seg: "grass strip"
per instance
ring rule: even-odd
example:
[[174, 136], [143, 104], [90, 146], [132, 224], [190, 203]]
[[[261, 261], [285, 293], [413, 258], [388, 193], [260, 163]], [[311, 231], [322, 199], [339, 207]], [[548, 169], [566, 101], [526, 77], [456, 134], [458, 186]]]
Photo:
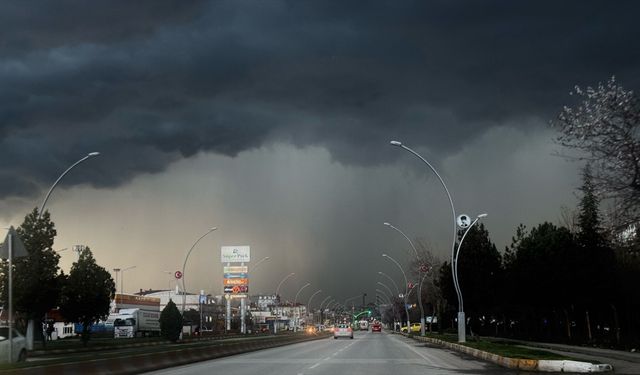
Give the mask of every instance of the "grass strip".
[[526, 348], [518, 345], [520, 344], [501, 341], [490, 341], [473, 339], [464, 343], [457, 343], [457, 335], [437, 334], [428, 334], [425, 336], [469, 347], [505, 357], [514, 358], [540, 360], [572, 360], [572, 358], [543, 350]]

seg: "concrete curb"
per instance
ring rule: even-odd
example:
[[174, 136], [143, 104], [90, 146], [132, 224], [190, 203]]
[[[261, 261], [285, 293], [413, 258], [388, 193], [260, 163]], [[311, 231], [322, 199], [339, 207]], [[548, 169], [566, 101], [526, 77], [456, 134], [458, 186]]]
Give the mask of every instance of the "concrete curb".
[[246, 342], [222, 343], [202, 347], [181, 349], [178, 343], [175, 349], [156, 353], [139, 354], [128, 357], [98, 359], [89, 361], [62, 364], [46, 365], [14, 369], [1, 371], [5, 374], [36, 375], [97, 374], [126, 375], [157, 370], [238, 354], [320, 339], [329, 337], [329, 335], [315, 335], [317, 336], [276, 337], [272, 339], [254, 340]]
[[[593, 364], [588, 362], [584, 362], [564, 360], [537, 360], [505, 357], [462, 345], [428, 337], [416, 336], [412, 336], [415, 340], [427, 342], [443, 346], [449, 349], [468, 354], [474, 357], [494, 363], [507, 368], [528, 371], [553, 372], [588, 373], [607, 372], [612, 371], [613, 367], [608, 364]], [[403, 333], [402, 336], [408, 336]]]

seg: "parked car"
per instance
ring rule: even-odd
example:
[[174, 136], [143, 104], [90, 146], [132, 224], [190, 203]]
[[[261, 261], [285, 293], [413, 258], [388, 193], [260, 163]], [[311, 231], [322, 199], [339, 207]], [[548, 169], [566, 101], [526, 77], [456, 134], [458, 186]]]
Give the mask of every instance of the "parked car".
[[382, 331], [382, 327], [381, 323], [377, 322], [374, 322], [371, 327], [372, 332], [380, 332]]
[[[25, 337], [21, 334], [14, 328], [12, 330], [12, 343], [13, 341], [12, 350], [12, 362], [21, 362], [26, 361], [27, 355], [26, 345], [26, 341]], [[9, 353], [9, 331], [8, 327], [0, 327], [0, 362], [7, 362]]]
[[[421, 324], [419, 323], [412, 323], [411, 326], [411, 332], [413, 333], [420, 332], [421, 330]], [[401, 331], [407, 333], [408, 331], [407, 326], [405, 326], [401, 328]]]
[[353, 340], [353, 331], [350, 325], [348, 324], [337, 324], [334, 330], [334, 339], [336, 339], [339, 337], [348, 337]]

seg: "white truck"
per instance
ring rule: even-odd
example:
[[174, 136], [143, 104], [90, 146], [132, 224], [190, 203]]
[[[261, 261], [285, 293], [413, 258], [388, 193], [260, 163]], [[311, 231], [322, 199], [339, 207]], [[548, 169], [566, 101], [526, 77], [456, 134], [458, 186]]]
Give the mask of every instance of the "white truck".
[[117, 313], [111, 314], [107, 321], [108, 325], [112, 320], [114, 329], [114, 338], [129, 338], [147, 336], [158, 336], [160, 333], [160, 325], [159, 321], [160, 315], [160, 311], [152, 311], [137, 308], [133, 309], [122, 309]]

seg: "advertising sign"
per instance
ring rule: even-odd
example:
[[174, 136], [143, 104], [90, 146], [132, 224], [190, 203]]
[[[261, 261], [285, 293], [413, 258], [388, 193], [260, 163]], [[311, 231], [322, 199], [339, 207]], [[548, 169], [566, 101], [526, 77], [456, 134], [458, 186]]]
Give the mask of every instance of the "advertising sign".
[[226, 279], [225, 277], [223, 285], [225, 286], [234, 285], [248, 285], [248, 279], [235, 278], [231, 279]]
[[232, 273], [248, 273], [248, 266], [225, 266], [223, 267], [223, 271], [225, 274]]
[[248, 278], [248, 274], [246, 273], [225, 273], [224, 276], [225, 279], [240, 278], [246, 279]]
[[250, 262], [250, 246], [221, 246], [221, 263]]
[[234, 286], [225, 286], [224, 289], [224, 293], [227, 294], [231, 294], [248, 293], [248, 286], [246, 285], [236, 285]]

